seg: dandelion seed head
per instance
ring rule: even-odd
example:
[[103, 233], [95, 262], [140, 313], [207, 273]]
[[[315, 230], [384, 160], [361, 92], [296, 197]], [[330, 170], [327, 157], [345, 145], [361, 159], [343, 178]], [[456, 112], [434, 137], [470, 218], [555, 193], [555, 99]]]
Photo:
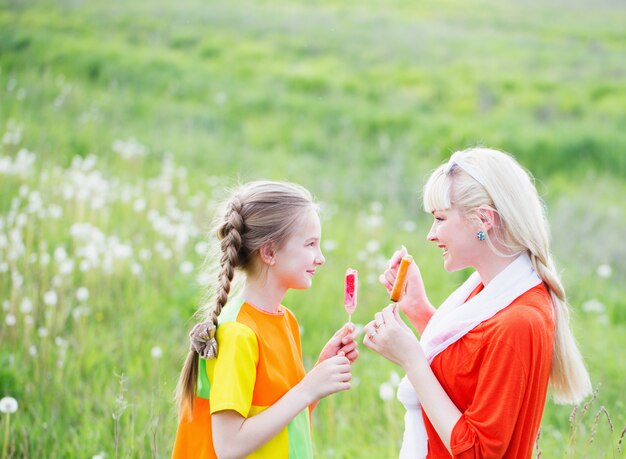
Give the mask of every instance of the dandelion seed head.
[[161, 348], [158, 346], [154, 346], [151, 350], [151, 355], [153, 359], [159, 359], [161, 358], [163, 353]]
[[22, 299], [22, 300], [19, 307], [20, 311], [24, 314], [29, 314], [31, 313], [33, 309], [33, 305], [31, 300], [27, 297], [26, 297]]
[[16, 412], [18, 408], [18, 403], [16, 399], [12, 397], [8, 396], [6, 396], [1, 399], [0, 400], [0, 412], [7, 414], [11, 414]]
[[603, 278], [609, 278], [612, 274], [612, 269], [610, 265], [606, 264], [601, 264], [603, 265], [599, 265], [596, 271], [598, 277]]
[[394, 398], [395, 392], [393, 387], [391, 383], [387, 382], [385, 382], [380, 385], [379, 390], [379, 395], [382, 400], [386, 401], [390, 400]]
[[16, 318], [14, 314], [9, 313], [9, 314], [6, 315], [5, 320], [6, 325], [10, 327], [15, 326], [16, 322], [17, 322]]
[[78, 301], [82, 302], [86, 301], [89, 297], [89, 290], [85, 287], [81, 287], [77, 289], [76, 293], [76, 297]]
[[193, 272], [194, 268], [193, 264], [189, 261], [183, 261], [180, 266], [180, 270], [182, 274], [187, 275]]
[[328, 240], [323, 241], [322, 246], [324, 250], [330, 252], [334, 251], [337, 247], [337, 245], [336, 241], [330, 239]]
[[58, 297], [56, 292], [53, 290], [46, 292], [43, 297], [44, 303], [48, 306], [52, 306], [56, 305], [58, 301]]

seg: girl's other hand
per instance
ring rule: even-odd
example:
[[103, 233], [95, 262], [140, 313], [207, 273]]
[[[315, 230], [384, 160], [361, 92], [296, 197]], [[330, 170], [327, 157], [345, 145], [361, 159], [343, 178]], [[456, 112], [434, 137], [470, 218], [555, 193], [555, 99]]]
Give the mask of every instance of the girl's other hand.
[[337, 331], [325, 345], [321, 352], [317, 364], [321, 363], [331, 357], [341, 354], [348, 358], [349, 362], [352, 363], [358, 358], [359, 354], [357, 347], [356, 337], [358, 332], [354, 324], [350, 323], [347, 323]]
[[350, 362], [346, 356], [342, 355], [336, 355], [325, 360], [317, 365], [308, 373], [305, 376], [296, 387], [303, 391], [308, 400], [309, 405], [314, 403], [322, 398], [334, 393], [345, 390], [350, 389], [351, 369]]

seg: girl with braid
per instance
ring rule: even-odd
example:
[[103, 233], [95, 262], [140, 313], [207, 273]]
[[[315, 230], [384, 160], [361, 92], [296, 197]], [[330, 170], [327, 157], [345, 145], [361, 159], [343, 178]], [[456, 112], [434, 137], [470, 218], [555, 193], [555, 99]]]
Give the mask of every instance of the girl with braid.
[[[398, 388], [398, 398], [406, 408], [405, 431], [399, 458], [531, 458], [537, 437], [549, 385], [556, 403], [578, 403], [592, 390], [589, 377], [571, 332], [565, 293], [550, 252], [549, 233], [542, 203], [528, 173], [509, 155], [490, 149], [476, 148], [454, 153], [448, 161], [433, 172], [425, 186], [423, 200], [426, 211], [432, 213], [435, 220], [426, 238], [441, 248], [445, 270], [450, 272], [472, 267], [475, 271], [437, 310], [430, 303], [417, 264], [410, 265], [403, 298], [397, 304], [383, 308], [365, 328], [365, 345], [403, 368], [406, 373]], [[395, 253], [380, 279], [389, 291], [395, 279], [399, 263], [407, 251], [403, 248]], [[400, 309], [420, 334], [419, 341], [399, 316]]]
[[[358, 356], [354, 327], [349, 324], [337, 331], [324, 347], [314, 368], [306, 374], [303, 364], [298, 323], [292, 312], [280, 303], [288, 289], [309, 289], [317, 269], [326, 262], [320, 248], [322, 226], [309, 191], [295, 184], [265, 181], [248, 183], [235, 191], [227, 202], [216, 232], [220, 247], [218, 275], [212, 296], [214, 300], [200, 311], [204, 320], [191, 330], [191, 348], [180, 377], [176, 395], [179, 411], [179, 422], [172, 458], [235, 458], [248, 457], [272, 459], [312, 458], [310, 412], [321, 398], [350, 388], [351, 364]], [[231, 298], [229, 294], [236, 270], [242, 274], [245, 280], [240, 295]]]

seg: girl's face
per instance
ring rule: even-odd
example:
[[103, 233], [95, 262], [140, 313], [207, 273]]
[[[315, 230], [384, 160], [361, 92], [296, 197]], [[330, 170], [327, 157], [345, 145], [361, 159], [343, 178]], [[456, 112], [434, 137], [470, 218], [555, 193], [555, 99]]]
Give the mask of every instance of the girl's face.
[[481, 241], [477, 240], [476, 233], [480, 229], [476, 223], [466, 219], [456, 207], [452, 206], [451, 208], [443, 211], [433, 211], [434, 222], [427, 236], [427, 240], [437, 243], [437, 246], [443, 250], [444, 268], [449, 272], [460, 270], [469, 267], [475, 267], [476, 263], [480, 256]]
[[321, 238], [321, 223], [316, 211], [312, 208], [298, 220], [298, 227], [293, 234], [275, 254], [275, 262], [271, 269], [282, 287], [296, 289], [306, 289], [310, 287], [317, 268], [326, 262], [320, 248]]

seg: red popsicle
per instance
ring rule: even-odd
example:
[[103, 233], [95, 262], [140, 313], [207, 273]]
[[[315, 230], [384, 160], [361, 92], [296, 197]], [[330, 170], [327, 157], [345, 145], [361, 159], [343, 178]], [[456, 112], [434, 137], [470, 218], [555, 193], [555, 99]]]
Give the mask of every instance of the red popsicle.
[[358, 275], [358, 271], [351, 268], [348, 268], [346, 272], [345, 279], [344, 302], [344, 306], [346, 311], [349, 315], [349, 322], [351, 322], [351, 316], [355, 309], [356, 309], [357, 303]]

